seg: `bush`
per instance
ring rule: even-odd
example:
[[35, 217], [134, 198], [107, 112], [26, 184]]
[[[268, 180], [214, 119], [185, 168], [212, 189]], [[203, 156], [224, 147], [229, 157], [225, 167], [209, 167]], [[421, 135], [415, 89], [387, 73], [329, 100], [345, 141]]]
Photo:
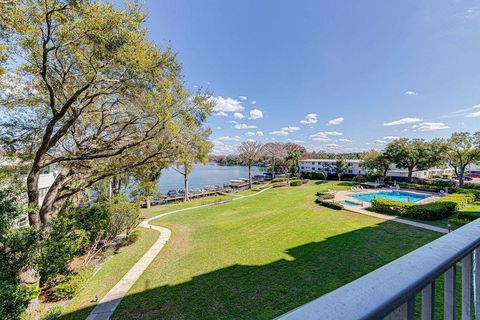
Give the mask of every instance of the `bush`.
[[303, 179], [302, 182], [302, 184], [306, 184], [309, 183], [310, 180], [308, 179]]
[[292, 180], [294, 181], [290, 181], [290, 186], [301, 186], [302, 184], [302, 180]]
[[289, 179], [285, 177], [278, 177], [280, 178], [275, 178], [271, 180], [271, 183], [286, 182], [288, 182]]
[[10, 320], [16, 319], [20, 319], [27, 306], [29, 301], [34, 298], [38, 296], [39, 292], [39, 288], [35, 286], [27, 286], [19, 285], [5, 281], [0, 281], [0, 319]]
[[455, 204], [455, 211], [457, 211], [461, 209], [467, 205], [475, 201], [476, 197], [473, 193], [465, 192], [467, 193], [457, 193], [448, 195], [438, 200], [436, 203], [440, 203], [451, 202]]
[[52, 289], [52, 295], [55, 300], [61, 300], [70, 299], [74, 297], [82, 288], [85, 284], [90, 276], [92, 272], [93, 268], [85, 268], [76, 272], [74, 272], [60, 279], [56, 285]]
[[457, 216], [458, 219], [463, 220], [469, 221], [473, 221], [479, 218], [480, 218], [480, 212], [459, 212]]
[[338, 203], [327, 201], [326, 201], [321, 200], [316, 202], [325, 207], [326, 207], [337, 210], [342, 210], [343, 208], [343, 206]]
[[334, 199], [336, 197], [332, 194], [323, 192], [317, 192], [317, 197], [316, 202], [319, 203], [324, 200]]
[[437, 202], [420, 205], [414, 205], [408, 208], [405, 213], [404, 216], [417, 219], [424, 220], [436, 220], [444, 218], [449, 216], [456, 212], [456, 206], [455, 202], [438, 202]]
[[120, 246], [126, 246], [130, 245], [134, 243], [138, 240], [139, 236], [139, 232], [136, 230], [131, 232], [121, 241]]
[[467, 194], [475, 194], [473, 195], [477, 196], [475, 197], [480, 199], [480, 190], [474, 189], [458, 189], [460, 190], [456, 193]]
[[305, 179], [318, 180], [326, 180], [327, 177], [325, 173], [324, 172], [308, 171], [307, 172], [303, 172], [301, 173], [301, 177]]
[[288, 185], [288, 181], [284, 182], [281, 182], [273, 183], [272, 186], [274, 188], [284, 187]]
[[448, 221], [449, 227], [450, 225], [451, 230], [454, 230], [459, 228], [469, 223], [470, 221], [459, 219], [449, 219]]
[[404, 215], [408, 207], [412, 207], [413, 203], [407, 202], [403, 202], [382, 198], [376, 198], [371, 202], [372, 206], [372, 210], [376, 212], [383, 213], [391, 215], [397, 215], [399, 216]]
[[463, 188], [467, 189], [480, 190], [480, 184], [478, 183], [467, 183], [465, 184], [464, 184]]
[[362, 183], [367, 181], [367, 179], [362, 175], [358, 175], [356, 176], [351, 180], [358, 183]]
[[59, 319], [62, 314], [63, 310], [63, 306], [59, 305], [56, 305], [48, 311], [48, 312], [45, 316], [40, 319], [45, 320], [52, 320]]

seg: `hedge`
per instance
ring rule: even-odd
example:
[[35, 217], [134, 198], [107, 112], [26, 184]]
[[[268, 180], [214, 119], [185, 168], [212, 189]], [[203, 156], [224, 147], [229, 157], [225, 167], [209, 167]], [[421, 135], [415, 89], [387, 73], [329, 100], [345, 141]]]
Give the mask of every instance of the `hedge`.
[[476, 197], [480, 199], [480, 190], [474, 189], [460, 189], [457, 193], [465, 194], [466, 193], [474, 194]]
[[[401, 187], [406, 188], [423, 191], [437, 192], [444, 191], [446, 187], [446, 186], [435, 185], [431, 184], [421, 184], [415, 183], [401, 182], [397, 182], [397, 185]], [[459, 189], [456, 187], [448, 186], [448, 188], [449, 192], [453, 193], [457, 191]]]
[[301, 186], [302, 184], [302, 180], [292, 180], [294, 181], [290, 181], [290, 186]]
[[333, 202], [320, 200], [316, 202], [320, 204], [320, 205], [333, 209], [338, 210], [342, 210], [343, 208], [343, 206], [337, 203]]
[[469, 221], [473, 221], [479, 218], [480, 218], [480, 212], [459, 212], [457, 216], [458, 219]]
[[317, 197], [316, 202], [319, 203], [324, 200], [328, 200], [333, 199], [336, 197], [333, 195], [328, 193], [318, 192], [316, 193]]
[[320, 180], [326, 180], [327, 177], [324, 172], [308, 171], [307, 172], [303, 172], [301, 173], [301, 177], [305, 179]]
[[288, 181], [289, 179], [285, 177], [278, 177], [280, 178], [275, 178], [271, 180], [271, 183], [284, 182]]
[[286, 182], [281, 182], [273, 183], [272, 186], [274, 188], [283, 187], [288, 186], [288, 181], [284, 181]]
[[466, 189], [476, 190], [480, 190], [480, 184], [478, 183], [467, 183], [462, 187]]
[[372, 201], [372, 210], [376, 212], [425, 220], [435, 220], [447, 217], [469, 204], [475, 201], [475, 195], [467, 192], [465, 193], [459, 193], [446, 196], [433, 203], [423, 204], [417, 204], [392, 200], [381, 198], [377, 198]]

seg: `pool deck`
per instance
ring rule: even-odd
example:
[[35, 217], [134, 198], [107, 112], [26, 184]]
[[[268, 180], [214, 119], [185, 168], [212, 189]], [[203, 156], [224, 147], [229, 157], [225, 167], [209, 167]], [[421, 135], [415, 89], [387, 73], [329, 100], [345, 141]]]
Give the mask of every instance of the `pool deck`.
[[[427, 224], [408, 220], [394, 216], [377, 213], [366, 210], [366, 208], [371, 207], [371, 203], [361, 201], [350, 196], [351, 195], [370, 193], [374, 192], [391, 191], [391, 189], [382, 188], [373, 190], [372, 189], [368, 189], [361, 191], [336, 191], [334, 201], [336, 202], [345, 201], [354, 202], [359, 204], [359, 206], [343, 206], [345, 210], [369, 216], [385, 220], [392, 221], [408, 225], [433, 231], [443, 233], [448, 233], [448, 229], [434, 226]], [[413, 192], [423, 194], [430, 194], [430, 197], [426, 198], [415, 203], [423, 204], [433, 202], [434, 202], [443, 196], [435, 193], [412, 191], [402, 189], [401, 191]]]

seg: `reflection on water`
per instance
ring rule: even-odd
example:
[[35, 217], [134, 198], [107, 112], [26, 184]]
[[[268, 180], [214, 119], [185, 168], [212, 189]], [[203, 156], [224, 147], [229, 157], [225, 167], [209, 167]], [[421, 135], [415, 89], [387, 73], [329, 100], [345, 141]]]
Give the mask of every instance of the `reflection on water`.
[[[222, 186], [230, 180], [241, 178], [248, 178], [248, 167], [244, 166], [220, 166], [215, 163], [210, 163], [206, 165], [195, 164], [189, 178], [189, 189], [197, 189], [209, 186]], [[165, 193], [170, 190], [174, 190], [183, 189], [183, 176], [174, 169], [170, 168], [163, 171], [158, 185], [160, 192]], [[262, 174], [265, 169], [258, 167], [252, 167], [252, 176], [255, 175]]]

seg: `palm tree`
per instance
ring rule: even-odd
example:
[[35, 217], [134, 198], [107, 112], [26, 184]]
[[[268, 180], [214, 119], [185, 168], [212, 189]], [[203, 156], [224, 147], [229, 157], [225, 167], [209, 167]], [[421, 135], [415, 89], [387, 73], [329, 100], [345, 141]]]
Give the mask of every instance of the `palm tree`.
[[240, 143], [238, 147], [239, 157], [248, 167], [248, 171], [249, 187], [251, 190], [252, 186], [251, 167], [254, 162], [259, 158], [262, 150], [262, 145], [260, 142], [250, 141], [245, 141]]
[[341, 181], [342, 174], [343, 174], [346, 168], [347, 164], [345, 159], [341, 158], [337, 160], [335, 164], [336, 170], [338, 176], [338, 180]]

